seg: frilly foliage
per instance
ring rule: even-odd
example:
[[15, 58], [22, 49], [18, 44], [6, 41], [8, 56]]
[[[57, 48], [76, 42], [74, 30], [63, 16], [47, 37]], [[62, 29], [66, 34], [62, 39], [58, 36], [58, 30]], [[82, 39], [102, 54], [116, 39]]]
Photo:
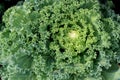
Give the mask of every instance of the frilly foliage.
[[[5, 24], [5, 28], [0, 33], [0, 62], [2, 66], [1, 71], [1, 76], [3, 80], [105, 80], [111, 80], [107, 76], [113, 73], [117, 73], [118, 69], [117, 63], [119, 63], [120, 59], [120, 43], [119, 45], [120, 37], [120, 27], [119, 20], [120, 22], [120, 17], [115, 15], [113, 12], [106, 17], [102, 14], [102, 10], [107, 10], [100, 7], [101, 4], [96, 0], [27, 0], [20, 6], [15, 6], [8, 9], [5, 13], [3, 17], [3, 21]], [[114, 78], [114, 76], [112, 80], [118, 80]], [[117, 68], [113, 68], [114, 65]]]

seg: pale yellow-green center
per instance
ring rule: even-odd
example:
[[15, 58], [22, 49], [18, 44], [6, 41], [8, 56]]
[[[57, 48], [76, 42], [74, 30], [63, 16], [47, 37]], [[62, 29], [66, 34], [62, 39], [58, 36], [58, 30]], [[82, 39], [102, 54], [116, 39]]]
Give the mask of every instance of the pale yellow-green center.
[[72, 31], [68, 34], [71, 39], [75, 39], [78, 38], [78, 34], [80, 34], [76, 31]]

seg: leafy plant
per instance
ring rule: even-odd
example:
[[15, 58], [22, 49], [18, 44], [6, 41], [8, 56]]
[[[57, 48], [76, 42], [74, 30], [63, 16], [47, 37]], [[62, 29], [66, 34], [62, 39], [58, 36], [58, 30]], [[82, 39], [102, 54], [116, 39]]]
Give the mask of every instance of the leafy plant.
[[[96, 0], [26, 0], [22, 5], [9, 8], [5, 13], [3, 17], [3, 21], [5, 24], [5, 28], [0, 33], [0, 62], [2, 66], [1, 71], [1, 76], [3, 80], [116, 80], [120, 77], [118, 75], [119, 71], [119, 66], [117, 65], [120, 61], [120, 47], [119, 43], [120, 39], [120, 26], [119, 22], [120, 20], [120, 16], [114, 14], [114, 13], [110, 8], [100, 7], [102, 5]], [[106, 13], [109, 16], [105, 16], [105, 13], [103, 15], [103, 10], [109, 11], [105, 9], [108, 9], [113, 13], [111, 14]], [[110, 74], [111, 78], [108, 77]]]

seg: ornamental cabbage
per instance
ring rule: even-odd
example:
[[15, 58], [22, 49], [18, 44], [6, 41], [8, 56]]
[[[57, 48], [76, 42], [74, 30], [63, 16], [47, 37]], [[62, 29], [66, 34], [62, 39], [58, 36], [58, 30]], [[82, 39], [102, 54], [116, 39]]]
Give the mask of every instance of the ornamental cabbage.
[[[120, 61], [120, 16], [115, 14], [112, 10], [105, 6], [106, 5], [102, 6], [98, 0], [26, 0], [23, 5], [19, 5], [9, 8], [5, 13], [3, 17], [3, 21], [5, 25], [4, 29], [0, 33], [0, 64], [3, 66], [0, 68], [1, 72], [1, 76], [3, 80], [116, 80], [120, 79], [119, 75], [120, 73], [119, 66], [117, 65]], [[110, 10], [111, 14], [107, 11]]]

